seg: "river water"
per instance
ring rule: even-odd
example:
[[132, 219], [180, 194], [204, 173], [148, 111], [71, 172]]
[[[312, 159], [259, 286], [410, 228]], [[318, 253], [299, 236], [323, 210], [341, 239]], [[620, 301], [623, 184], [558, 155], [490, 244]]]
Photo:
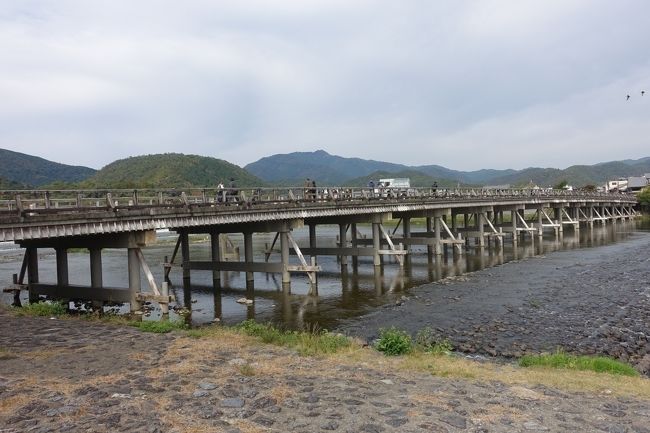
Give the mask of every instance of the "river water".
[[[598, 225], [592, 230], [583, 227], [577, 234], [569, 227], [559, 242], [552, 233], [545, 234], [543, 241], [528, 237], [515, 248], [507, 238], [502, 252], [495, 248], [469, 249], [461, 255], [447, 254], [437, 259], [428, 257], [425, 246], [413, 246], [407, 265], [402, 268], [392, 259], [386, 258], [381, 273], [375, 273], [371, 257], [359, 257], [358, 271], [353, 269], [351, 257], [344, 273], [336, 257], [318, 257], [318, 263], [322, 268], [318, 278], [318, 296], [310, 294], [309, 282], [305, 274], [292, 274], [291, 294], [282, 291], [280, 274], [255, 274], [254, 293], [246, 289], [245, 272], [222, 272], [221, 290], [216, 292], [212, 285], [212, 271], [192, 271], [190, 288], [183, 288], [181, 268], [173, 268], [170, 276], [172, 293], [177, 297], [176, 307], [187, 309], [183, 318], [195, 324], [206, 324], [218, 317], [223, 323], [234, 324], [251, 317], [261, 322], [270, 322], [294, 329], [318, 327], [332, 329], [343, 321], [365, 314], [383, 305], [395, 303], [413, 287], [474, 271], [560, 250], [590, 248], [624, 241], [641, 226], [639, 222], [620, 222], [603, 227]], [[104, 284], [111, 287], [128, 287], [126, 251], [106, 249], [102, 255]], [[174, 233], [161, 233], [156, 244], [142, 250], [157, 282], [162, 282], [164, 257], [172, 254], [177, 237]], [[19, 273], [24, 251], [11, 243], [0, 243], [0, 286], [10, 285], [13, 273]], [[84, 251], [68, 253], [70, 284], [90, 285], [89, 254]], [[39, 251], [40, 282], [45, 283], [56, 283], [56, 262], [53, 250], [43, 249]], [[190, 255], [192, 260], [210, 260], [210, 245], [206, 237], [191, 237]], [[337, 241], [338, 226], [318, 226], [317, 243], [319, 247], [334, 247]], [[273, 234], [255, 234], [254, 239], [255, 261], [264, 261], [264, 247], [273, 242]], [[308, 229], [296, 229], [293, 235], [300, 246], [308, 246]], [[246, 306], [236, 302], [242, 297], [255, 298], [252, 306]], [[11, 304], [13, 297], [10, 293], [2, 293], [0, 303]], [[231, 240], [243, 250], [243, 236], [231, 235]], [[144, 320], [156, 320], [160, 317], [159, 310], [155, 309]], [[360, 233], [371, 238], [370, 227], [359, 226]], [[271, 256], [271, 261], [279, 261], [279, 252]], [[147, 291], [147, 283], [143, 275], [142, 288]], [[25, 303], [28, 295], [22, 292], [21, 298]], [[118, 311], [126, 312], [127, 308], [117, 306]], [[178, 318], [173, 311], [169, 318]]]

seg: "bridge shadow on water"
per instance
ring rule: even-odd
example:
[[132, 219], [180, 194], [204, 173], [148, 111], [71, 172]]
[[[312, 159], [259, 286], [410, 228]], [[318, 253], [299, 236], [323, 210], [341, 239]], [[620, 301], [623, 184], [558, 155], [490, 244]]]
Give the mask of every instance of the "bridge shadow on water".
[[[246, 288], [245, 272], [223, 272], [220, 286], [213, 286], [211, 271], [193, 273], [191, 283], [184, 287], [180, 273], [171, 274], [172, 290], [179, 304], [187, 310], [186, 320], [195, 324], [208, 323], [216, 319], [230, 325], [248, 319], [274, 323], [292, 329], [311, 328], [315, 327], [332, 329], [342, 321], [362, 315], [382, 306], [399, 302], [402, 296], [409, 296], [409, 289], [442, 280], [451, 281], [469, 273], [515, 261], [563, 250], [595, 247], [623, 240], [637, 229], [634, 221], [590, 228], [584, 228], [577, 232], [569, 230], [558, 240], [551, 232], [540, 242], [538, 237], [528, 237], [515, 248], [507, 241], [502, 249], [492, 245], [482, 249], [469, 245], [462, 254], [454, 254], [451, 247], [440, 257], [427, 254], [426, 247], [413, 246], [403, 268], [393, 259], [386, 259], [382, 267], [374, 268], [371, 258], [359, 258], [357, 267], [349, 263], [344, 267], [335, 256], [318, 257], [318, 264], [324, 269], [318, 275], [317, 294], [312, 290], [306, 275], [294, 275], [290, 294], [283, 291], [279, 274], [255, 274], [254, 289]], [[338, 228], [323, 228], [318, 237], [319, 244], [335, 245]], [[209, 245], [195, 245], [192, 255], [209, 257]], [[309, 240], [307, 231], [296, 230], [295, 237], [299, 244], [306, 245]], [[250, 305], [236, 303], [243, 298], [253, 300]], [[429, 290], [440, 290], [444, 285], [431, 285]], [[263, 250], [263, 237], [257, 250]], [[233, 237], [235, 243], [244, 241]]]

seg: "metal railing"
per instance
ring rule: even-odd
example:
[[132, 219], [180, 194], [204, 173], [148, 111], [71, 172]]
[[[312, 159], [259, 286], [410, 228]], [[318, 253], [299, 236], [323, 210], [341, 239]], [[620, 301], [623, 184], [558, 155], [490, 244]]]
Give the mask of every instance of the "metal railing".
[[257, 206], [300, 204], [339, 205], [349, 202], [384, 202], [446, 200], [458, 201], [483, 199], [490, 200], [535, 198], [540, 199], [564, 199], [615, 200], [630, 203], [636, 203], [636, 198], [632, 195], [587, 191], [573, 191], [549, 189], [417, 188], [304, 187], [254, 188], [233, 188], [142, 189], [54, 190], [8, 190], [0, 191], [0, 215], [23, 215], [50, 213], [166, 207], [230, 206], [229, 210], [236, 210], [232, 206], [241, 206], [247, 209]]

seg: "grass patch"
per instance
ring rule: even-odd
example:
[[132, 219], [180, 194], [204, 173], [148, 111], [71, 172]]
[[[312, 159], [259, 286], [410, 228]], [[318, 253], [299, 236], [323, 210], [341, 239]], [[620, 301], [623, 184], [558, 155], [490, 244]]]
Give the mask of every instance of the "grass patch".
[[412, 349], [412, 340], [409, 334], [401, 330], [392, 327], [387, 329], [380, 329], [380, 335], [379, 339], [375, 345], [375, 349], [389, 356], [395, 356], [409, 353]]
[[346, 336], [332, 334], [324, 330], [302, 331], [291, 331], [281, 330], [269, 324], [259, 324], [252, 320], [246, 320], [235, 328], [247, 335], [259, 338], [262, 342], [281, 346], [285, 346], [293, 348], [303, 355], [314, 355], [334, 353], [344, 348], [350, 347], [351, 342]]
[[59, 317], [67, 314], [67, 306], [60, 302], [55, 302], [46, 301], [42, 302], [32, 303], [19, 307], [11, 307], [18, 315], [24, 315], [48, 317]]
[[131, 326], [137, 327], [139, 329], [144, 332], [161, 333], [166, 333], [170, 332], [174, 330], [184, 330], [188, 329], [188, 325], [181, 321], [144, 321], [140, 322], [132, 322]]
[[519, 360], [519, 365], [523, 367], [541, 367], [589, 371], [634, 377], [640, 374], [631, 366], [622, 362], [607, 357], [599, 356], [579, 356], [571, 355], [561, 351], [552, 354], [534, 355], [526, 355]]

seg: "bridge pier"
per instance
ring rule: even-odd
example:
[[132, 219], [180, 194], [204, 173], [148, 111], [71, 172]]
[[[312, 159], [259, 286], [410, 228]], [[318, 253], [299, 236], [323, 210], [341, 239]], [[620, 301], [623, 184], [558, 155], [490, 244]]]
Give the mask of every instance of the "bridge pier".
[[[211, 260], [213, 263], [221, 261], [221, 250], [220, 233], [216, 231], [212, 231], [210, 234]], [[212, 269], [213, 284], [214, 289], [221, 289], [221, 271], [217, 269]]]
[[138, 258], [137, 252], [135, 248], [128, 248], [128, 275], [130, 298], [130, 308], [132, 312], [137, 311], [141, 309], [141, 303], [139, 302], [138, 295], [141, 290], [141, 285], [140, 264]]

